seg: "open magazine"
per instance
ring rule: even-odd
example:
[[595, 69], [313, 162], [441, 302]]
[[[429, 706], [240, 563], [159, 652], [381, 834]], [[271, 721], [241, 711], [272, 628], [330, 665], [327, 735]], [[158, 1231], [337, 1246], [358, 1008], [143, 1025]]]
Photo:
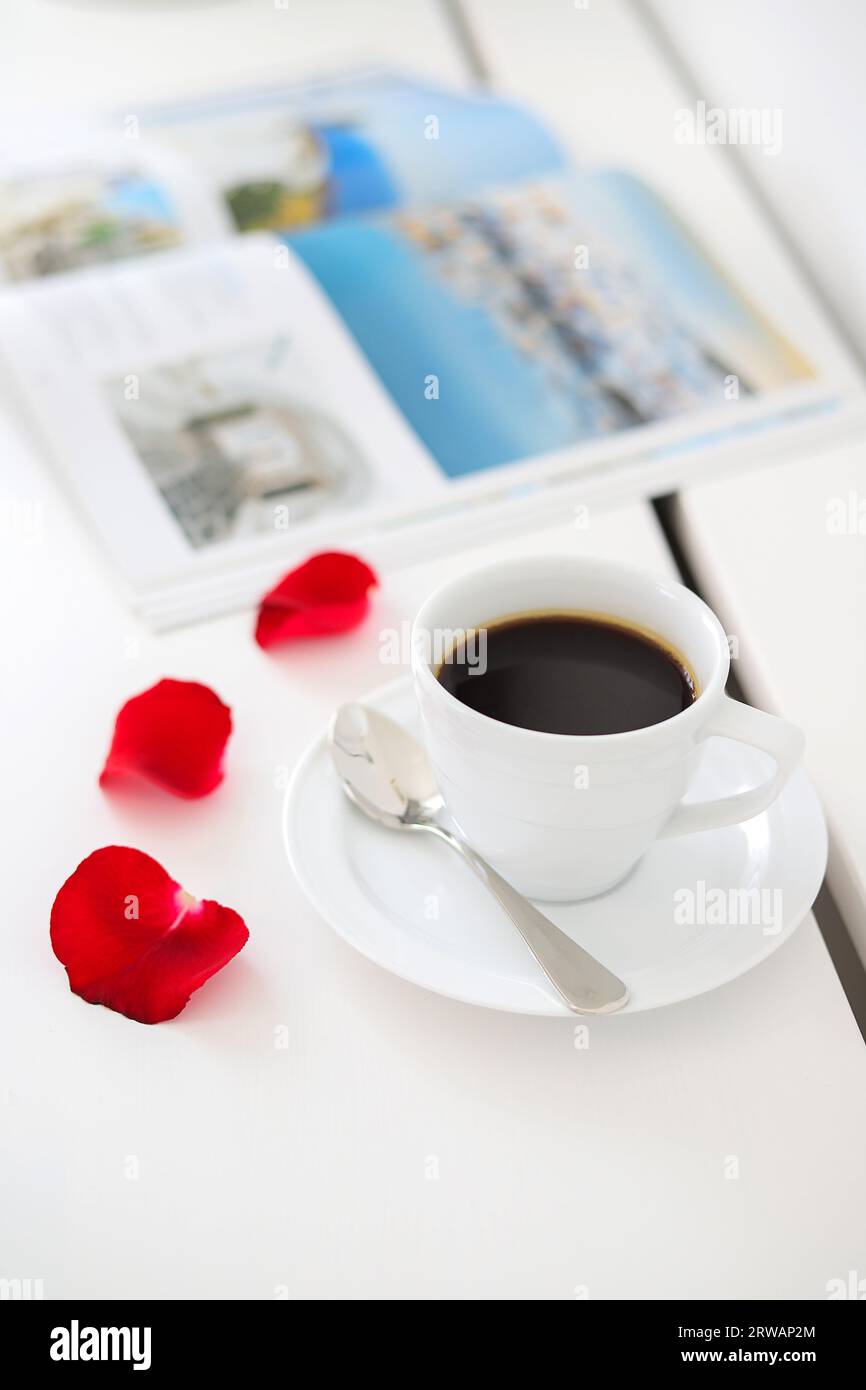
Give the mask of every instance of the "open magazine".
[[192, 102], [73, 131], [38, 132], [30, 149], [0, 152], [0, 350], [9, 377], [71, 489], [127, 583], [133, 604], [157, 625], [186, 620], [250, 601], [289, 564], [315, 548], [352, 546], [383, 566], [460, 543], [466, 534], [582, 511], [591, 496], [656, 493], [693, 474], [701, 459], [734, 457], [769, 433], [785, 441], [839, 407], [844, 393], [810, 352], [774, 327], [771, 306], [750, 304], [649, 187], [625, 172], [570, 169], [555, 141], [529, 114], [493, 96], [445, 92], [387, 74], [368, 74], [305, 86]]

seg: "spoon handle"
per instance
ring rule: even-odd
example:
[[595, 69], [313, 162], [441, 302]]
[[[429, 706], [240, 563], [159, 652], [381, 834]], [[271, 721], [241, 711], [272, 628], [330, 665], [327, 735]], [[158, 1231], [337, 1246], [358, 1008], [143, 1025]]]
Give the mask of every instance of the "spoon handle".
[[578, 1014], [598, 1014], [616, 1011], [624, 1006], [628, 999], [628, 990], [623, 982], [557, 927], [504, 879], [470, 846], [444, 826], [428, 821], [427, 826], [458, 851], [497, 900], [570, 1010]]

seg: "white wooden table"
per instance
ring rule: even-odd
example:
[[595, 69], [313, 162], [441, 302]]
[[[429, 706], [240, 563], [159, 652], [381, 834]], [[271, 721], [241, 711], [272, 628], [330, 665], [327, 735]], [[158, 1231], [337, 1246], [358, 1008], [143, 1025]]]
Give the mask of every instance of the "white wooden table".
[[725, 614], [728, 632], [740, 635], [737, 671], [753, 699], [769, 710], [782, 709], [807, 732], [807, 763], [823, 795], [832, 835], [827, 879], [860, 955], [866, 963], [866, 812], [862, 779], [866, 747], [863, 698], [866, 691], [866, 473], [863, 444], [832, 450], [790, 465], [686, 490], [678, 499], [677, 508], [686, 549], [707, 600]]
[[[866, 662], [866, 439], [845, 447], [823, 448], [792, 464], [682, 490], [677, 509], [680, 536], [706, 596], [724, 613], [729, 632], [742, 634], [738, 672], [751, 697], [771, 710], [782, 708], [806, 729], [808, 763], [824, 797], [832, 832], [828, 881], [861, 956], [866, 963], [866, 820], [859, 772], [866, 754], [863, 713]], [[724, 7], [651, 0], [709, 100], [727, 107], [748, 107], [757, 101], [782, 113], [786, 135], [779, 158], [769, 158], [747, 145], [735, 151], [757, 194], [772, 208], [807, 273], [824, 294], [846, 336], [866, 361], [866, 259], [863, 255], [866, 203], [861, 186], [848, 178], [851, 160], [866, 134], [859, 61], [866, 35], [866, 10], [833, 0], [821, 10], [821, 30], [832, 41], [817, 50], [809, 41], [816, 17], [810, 6], [733, 0]], [[818, 95], [831, 89], [834, 100], [822, 102]], [[752, 42], [741, 43], [745, 27]]]
[[[0, 421], [5, 497], [30, 504], [43, 529], [7, 528], [0, 554], [4, 615], [4, 870], [0, 891], [3, 1118], [0, 1128], [0, 1277], [42, 1278], [46, 1297], [824, 1297], [828, 1280], [866, 1271], [866, 1051], [813, 919], [751, 975], [701, 999], [656, 1013], [592, 1022], [588, 1048], [576, 1049], [572, 1023], [493, 1014], [431, 996], [378, 970], [334, 937], [300, 896], [281, 847], [280, 814], [285, 775], [338, 700], [359, 695], [394, 672], [379, 665], [377, 632], [406, 618], [444, 573], [505, 553], [580, 549], [670, 571], [673, 565], [650, 506], [592, 512], [588, 531], [565, 526], [390, 575], [365, 626], [334, 642], [267, 656], [252, 643], [248, 613], [153, 638], [128, 616], [104, 567], [40, 459], [8, 422]], [[208, 9], [100, 12], [101, 51], [84, 12], [36, 2], [0, 24], [41, 58], [29, 98], [122, 97], [135, 75], [141, 90], [183, 75], [201, 84], [277, 58], [275, 34], [285, 34], [285, 66], [300, 72], [358, 48], [437, 74], [459, 75], [463, 64], [451, 30], [433, 3], [298, 4], [273, 14], [252, 0]], [[72, 997], [48, 943], [48, 915], [56, 888], [90, 849], [117, 841], [151, 852], [191, 889], [241, 910], [252, 930], [248, 948], [170, 1024], [148, 1029]], [[191, 806], [162, 797], [108, 798], [95, 784], [117, 706], [163, 674], [205, 680], [237, 711], [227, 783], [213, 798]], [[593, 55], [632, 17], [612, 0], [587, 50]], [[772, 629], [772, 595], [753, 608], [762, 636]], [[494, 5], [488, 11], [487, 53], [495, 67]], [[85, 84], [69, 74], [87, 62]]]

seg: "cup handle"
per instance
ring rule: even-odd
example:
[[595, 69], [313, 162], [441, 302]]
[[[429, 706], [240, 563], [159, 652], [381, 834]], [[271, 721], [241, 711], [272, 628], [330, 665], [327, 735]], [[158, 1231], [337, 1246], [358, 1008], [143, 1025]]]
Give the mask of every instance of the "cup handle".
[[766, 810], [776, 798], [801, 758], [805, 741], [802, 730], [782, 719], [725, 696], [719, 710], [704, 732], [704, 737], [719, 736], [736, 740], [771, 754], [776, 763], [775, 772], [768, 780], [756, 787], [717, 799], [678, 806], [660, 832], [661, 838], [714, 829], [748, 820]]

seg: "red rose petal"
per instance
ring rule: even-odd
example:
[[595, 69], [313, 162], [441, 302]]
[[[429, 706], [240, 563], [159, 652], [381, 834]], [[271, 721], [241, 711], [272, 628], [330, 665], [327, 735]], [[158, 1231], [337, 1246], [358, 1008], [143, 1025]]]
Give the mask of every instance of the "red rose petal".
[[129, 774], [138, 775], [181, 797], [199, 798], [213, 791], [223, 778], [222, 762], [226, 744], [232, 729], [231, 711], [208, 686], [197, 683], [163, 678], [154, 686], [126, 702], [117, 715], [111, 747], [99, 780], [105, 786], [112, 778]]
[[192, 899], [155, 859], [133, 848], [110, 846], [95, 851], [81, 863], [57, 893], [51, 912], [51, 940], [55, 955], [65, 966], [72, 991], [90, 1003], [101, 1004], [142, 1023], [154, 1023], [174, 1018], [183, 1009], [191, 994], [238, 953], [248, 939], [248, 929], [239, 914], [212, 901]]
[[340, 633], [352, 629], [362, 621], [369, 608], [368, 590], [378, 584], [376, 573], [355, 555], [339, 552], [324, 552], [315, 555], [287, 574], [261, 601], [254, 638], [264, 650], [285, 639]]

